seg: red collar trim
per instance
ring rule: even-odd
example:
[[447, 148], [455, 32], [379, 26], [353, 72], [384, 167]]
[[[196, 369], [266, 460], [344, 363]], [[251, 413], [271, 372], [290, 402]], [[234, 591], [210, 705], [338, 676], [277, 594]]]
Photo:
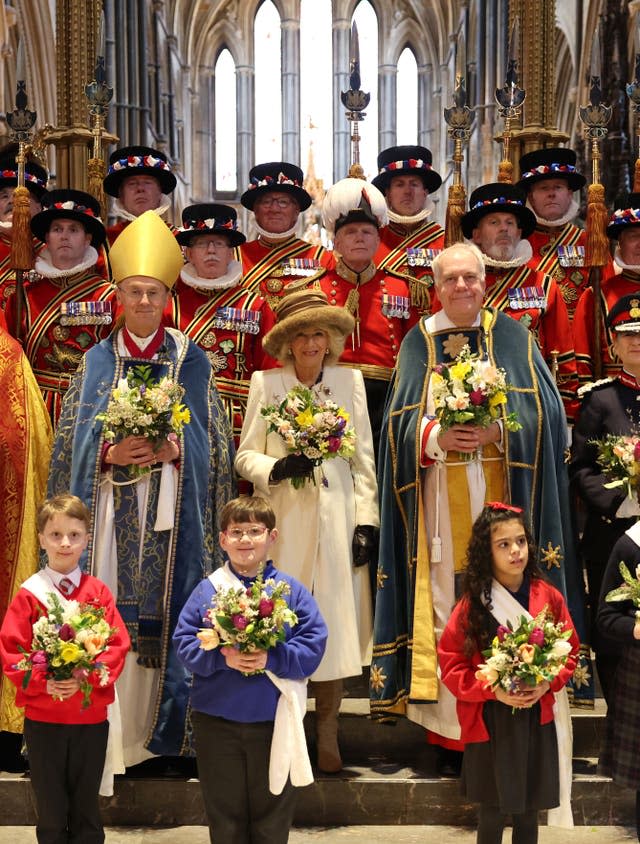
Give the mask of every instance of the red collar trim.
[[132, 357], [138, 357], [151, 360], [163, 344], [165, 335], [165, 331], [162, 325], [145, 349], [141, 349], [124, 326], [123, 330], [123, 335], [124, 343], [129, 353]]

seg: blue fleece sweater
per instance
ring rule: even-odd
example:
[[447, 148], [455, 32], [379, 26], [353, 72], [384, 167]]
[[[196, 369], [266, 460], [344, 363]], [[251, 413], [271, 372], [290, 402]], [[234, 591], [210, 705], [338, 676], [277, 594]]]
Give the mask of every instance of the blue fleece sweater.
[[[245, 676], [239, 671], [228, 667], [219, 648], [208, 651], [201, 649], [196, 633], [205, 626], [203, 619], [216, 591], [210, 581], [206, 578], [195, 589], [181, 612], [173, 637], [178, 657], [193, 675], [191, 703], [193, 710], [239, 722], [273, 721], [280, 692], [265, 674]], [[302, 679], [310, 676], [317, 669], [324, 652], [327, 635], [327, 629], [314, 598], [297, 580], [276, 570], [272, 562], [267, 562], [263, 577], [289, 582], [292, 590], [286, 598], [289, 605], [297, 614], [298, 622], [293, 628], [288, 628], [286, 641], [278, 644], [268, 652], [266, 668], [277, 676], [292, 679]], [[247, 587], [253, 582], [253, 578], [246, 578], [233, 571]]]

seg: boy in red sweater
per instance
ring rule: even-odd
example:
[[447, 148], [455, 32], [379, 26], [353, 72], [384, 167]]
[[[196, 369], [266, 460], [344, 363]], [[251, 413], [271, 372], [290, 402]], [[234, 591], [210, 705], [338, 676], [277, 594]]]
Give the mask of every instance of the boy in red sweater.
[[[25, 581], [9, 607], [0, 631], [0, 656], [4, 673], [17, 687], [16, 703], [25, 707], [25, 736], [38, 817], [36, 831], [39, 844], [80, 841], [84, 844], [100, 844], [105, 841], [99, 808], [98, 793], [104, 767], [109, 727], [106, 707], [114, 701], [114, 683], [121, 671], [130, 643], [128, 634], [109, 590], [102, 582], [80, 570], [78, 563], [88, 543], [90, 520], [89, 510], [77, 497], [64, 493], [45, 501], [38, 511], [37, 522], [40, 543], [49, 558], [46, 567]], [[48, 597], [54, 593], [64, 608], [70, 602], [104, 608], [105, 622], [114, 629], [106, 649], [99, 654], [99, 661], [109, 672], [91, 671], [87, 678], [92, 687], [89, 705], [83, 708], [82, 676], [59, 680], [48, 678], [45, 664], [41, 670], [34, 664], [30, 678], [23, 689], [25, 672], [16, 666], [32, 648], [33, 624], [49, 610]]]

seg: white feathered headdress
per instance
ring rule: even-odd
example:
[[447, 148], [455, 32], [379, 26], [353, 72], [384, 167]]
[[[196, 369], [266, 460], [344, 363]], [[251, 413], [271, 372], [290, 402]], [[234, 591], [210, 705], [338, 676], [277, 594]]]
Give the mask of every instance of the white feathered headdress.
[[373, 185], [361, 179], [353, 178], [345, 178], [330, 187], [324, 199], [322, 213], [324, 226], [332, 238], [337, 230], [343, 225], [350, 222], [371, 222], [379, 228], [386, 225], [388, 221], [386, 201], [382, 193]]

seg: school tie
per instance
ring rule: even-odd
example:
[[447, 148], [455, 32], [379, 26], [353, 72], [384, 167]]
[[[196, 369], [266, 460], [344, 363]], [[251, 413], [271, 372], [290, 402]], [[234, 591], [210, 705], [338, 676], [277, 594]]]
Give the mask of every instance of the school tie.
[[63, 577], [59, 582], [58, 587], [62, 594], [67, 598], [75, 589], [75, 585], [71, 579], [67, 577]]

